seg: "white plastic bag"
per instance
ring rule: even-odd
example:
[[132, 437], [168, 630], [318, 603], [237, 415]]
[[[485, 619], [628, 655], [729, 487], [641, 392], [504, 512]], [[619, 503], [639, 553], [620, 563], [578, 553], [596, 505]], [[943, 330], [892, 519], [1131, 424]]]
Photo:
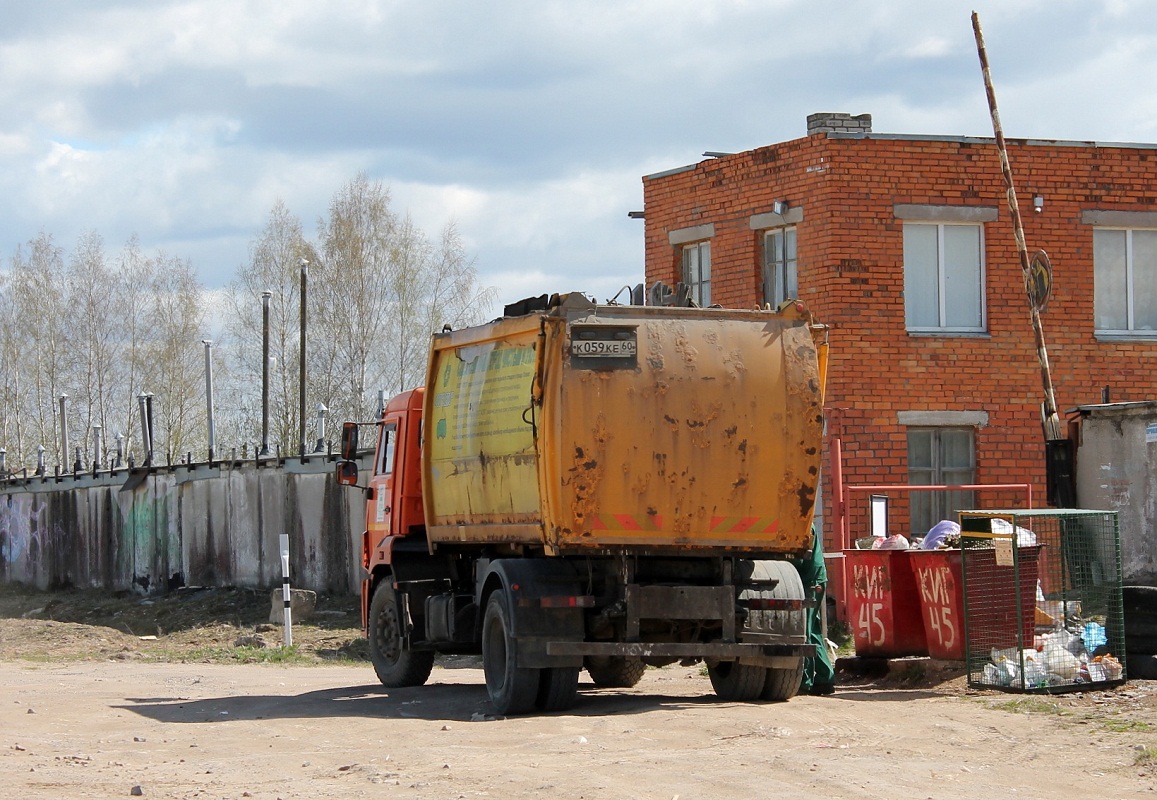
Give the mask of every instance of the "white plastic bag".
[[[1034, 532], [1028, 529], [1017, 526], [1015, 530], [1016, 536], [1017, 547], [1022, 547], [1033, 546], [1037, 544], [1037, 540]], [[993, 534], [1011, 536], [1013, 532], [1013, 526], [1005, 520], [997, 517], [990, 518], [990, 529]]]
[[1080, 659], [1058, 642], [1054, 640], [1047, 643], [1042, 655], [1042, 659], [1048, 672], [1055, 674], [1066, 680], [1072, 681], [1080, 674], [1082, 663]]
[[879, 550], [905, 550], [909, 549], [909, 542], [907, 538], [900, 534], [896, 534], [886, 538], [879, 537], [873, 542], [872, 549]]

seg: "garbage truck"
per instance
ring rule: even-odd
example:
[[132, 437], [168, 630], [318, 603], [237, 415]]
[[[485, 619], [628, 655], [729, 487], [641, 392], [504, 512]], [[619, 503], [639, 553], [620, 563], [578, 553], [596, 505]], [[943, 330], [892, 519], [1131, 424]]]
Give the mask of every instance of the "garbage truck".
[[[481, 654], [487, 692], [497, 715], [562, 711], [574, 705], [583, 669], [596, 687], [633, 687], [649, 666], [704, 663], [716, 696], [727, 701], [787, 701], [799, 690], [804, 658], [816, 653], [806, 639], [804, 586], [790, 560], [810, 554], [820, 468], [827, 333], [800, 302], [753, 310], [597, 303], [575, 292], [527, 304], [490, 323], [432, 335], [425, 385], [392, 397], [372, 423], [345, 422], [337, 478], [366, 492], [366, 529], [362, 537], [362, 617], [374, 669], [385, 687], [423, 685], [438, 654]], [[359, 467], [359, 431], [377, 427], [371, 468]]]

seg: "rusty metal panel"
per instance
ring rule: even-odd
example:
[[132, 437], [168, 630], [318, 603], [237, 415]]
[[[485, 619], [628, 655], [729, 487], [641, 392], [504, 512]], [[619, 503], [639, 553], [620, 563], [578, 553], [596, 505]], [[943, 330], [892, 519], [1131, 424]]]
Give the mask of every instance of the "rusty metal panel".
[[580, 320], [547, 319], [547, 352], [572, 355], [570, 324], [577, 322], [589, 340], [591, 328], [601, 322], [618, 330], [635, 325], [635, 368], [586, 368], [574, 358], [551, 358], [545, 375], [540, 448], [549, 545], [568, 552], [610, 547], [734, 548], [784, 553], [807, 549], [819, 475], [822, 428], [822, 379], [813, 331], [802, 314], [628, 307], [601, 307]]
[[[430, 541], [494, 541], [513, 525], [542, 527], [532, 391], [537, 369], [539, 318], [526, 317], [438, 336], [434, 340], [423, 416], [425, 513]], [[519, 541], [527, 540], [526, 527], [521, 527]], [[534, 542], [542, 541], [541, 532], [535, 533]]]

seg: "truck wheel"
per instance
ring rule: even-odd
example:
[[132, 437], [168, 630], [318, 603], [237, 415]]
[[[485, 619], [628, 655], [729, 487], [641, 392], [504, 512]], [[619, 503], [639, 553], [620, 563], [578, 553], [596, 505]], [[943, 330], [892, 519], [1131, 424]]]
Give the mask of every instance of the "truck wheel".
[[641, 659], [635, 658], [608, 656], [588, 656], [584, 662], [584, 666], [595, 685], [601, 688], [630, 688], [638, 684], [645, 672], [646, 666]]
[[737, 662], [726, 661], [707, 666], [711, 683], [720, 700], [740, 702], [751, 701], [759, 698], [764, 689], [766, 667], [741, 664]]
[[781, 702], [789, 700], [797, 695], [803, 678], [804, 667], [801, 659], [800, 663], [794, 668], [767, 668], [765, 684], [760, 699], [776, 702]]
[[573, 706], [577, 697], [577, 691], [580, 668], [576, 667], [555, 667], [540, 670], [540, 684], [535, 703], [535, 707], [539, 710], [547, 712], [565, 711]]
[[[803, 600], [806, 595], [798, 572], [789, 562], [762, 560], [750, 562], [752, 577], [758, 580], [776, 580], [776, 585], [769, 591], [745, 590], [743, 594], [778, 599]], [[802, 610], [790, 611], [766, 611], [751, 612], [749, 623], [755, 630], [767, 633], [789, 636], [798, 636], [806, 633], [806, 612]], [[802, 681], [804, 668], [802, 659], [792, 668], [767, 668], [764, 686], [760, 695], [763, 700], [780, 702], [788, 700], [797, 695]]]
[[511, 634], [510, 614], [505, 596], [501, 589], [492, 593], [487, 604], [483, 622], [482, 640], [483, 665], [488, 694], [496, 712], [501, 715], [526, 713], [534, 707], [538, 694], [541, 670], [517, 667], [515, 659], [516, 641]]
[[403, 631], [398, 609], [397, 596], [388, 578], [380, 582], [373, 595], [369, 611], [369, 647], [371, 658], [376, 674], [383, 685], [390, 688], [419, 686], [425, 683], [431, 673], [435, 655], [433, 651], [416, 651], [405, 648], [403, 641]]

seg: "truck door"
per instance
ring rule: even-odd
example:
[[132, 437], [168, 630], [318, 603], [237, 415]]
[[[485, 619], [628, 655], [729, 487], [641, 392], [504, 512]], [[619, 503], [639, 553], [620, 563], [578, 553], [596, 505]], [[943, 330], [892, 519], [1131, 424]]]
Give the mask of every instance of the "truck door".
[[370, 533], [370, 541], [375, 543], [393, 534], [394, 482], [397, 430], [396, 420], [381, 424], [373, 474], [370, 480], [370, 486], [374, 492], [367, 511], [367, 527]]

